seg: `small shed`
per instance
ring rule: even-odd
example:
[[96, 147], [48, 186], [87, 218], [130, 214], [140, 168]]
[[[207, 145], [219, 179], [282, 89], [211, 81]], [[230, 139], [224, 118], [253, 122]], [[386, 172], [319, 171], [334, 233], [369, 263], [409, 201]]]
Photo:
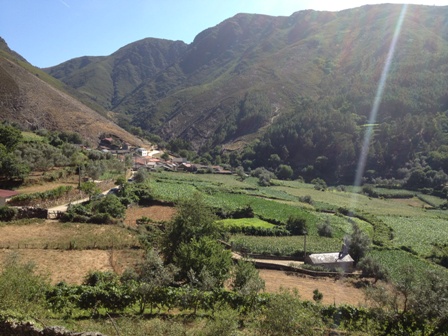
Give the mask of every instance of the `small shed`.
[[5, 206], [6, 204], [9, 200], [11, 198], [14, 196], [18, 195], [19, 193], [15, 191], [7, 190], [0, 189], [0, 206]]
[[336, 271], [339, 269], [343, 269], [347, 273], [352, 273], [354, 270], [354, 261], [352, 257], [348, 254], [342, 255], [338, 252], [330, 253], [311, 254], [305, 258], [305, 263], [316, 266], [321, 266], [331, 271]]

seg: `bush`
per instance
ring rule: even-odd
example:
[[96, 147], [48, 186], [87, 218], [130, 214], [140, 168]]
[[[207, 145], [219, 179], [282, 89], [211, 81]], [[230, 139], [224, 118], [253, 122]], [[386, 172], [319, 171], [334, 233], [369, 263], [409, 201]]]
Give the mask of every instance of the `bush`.
[[15, 208], [10, 207], [6, 206], [2, 206], [1, 208], [0, 206], [0, 221], [10, 221], [14, 219], [17, 214], [17, 209]]
[[94, 204], [93, 208], [94, 212], [101, 213], [105, 213], [115, 218], [123, 218], [125, 214], [126, 208], [120, 201], [118, 197], [112, 194], [108, 194], [108, 195], [98, 202], [99, 203]]
[[305, 218], [297, 216], [292, 216], [288, 218], [286, 226], [286, 230], [288, 230], [291, 234], [292, 235], [305, 235], [307, 232], [307, 222]]
[[89, 224], [90, 223], [99, 224], [115, 224], [116, 221], [107, 213], [97, 213], [99, 214], [95, 214], [88, 219]]
[[329, 237], [329, 238], [333, 237], [333, 231], [329, 220], [327, 219], [326, 221], [317, 225], [318, 232], [319, 236], [324, 237]]

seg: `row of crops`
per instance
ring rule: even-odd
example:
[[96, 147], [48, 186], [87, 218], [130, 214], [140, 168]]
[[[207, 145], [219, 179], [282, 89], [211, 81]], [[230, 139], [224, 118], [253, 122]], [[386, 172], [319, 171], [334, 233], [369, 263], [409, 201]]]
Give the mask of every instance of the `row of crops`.
[[[434, 244], [446, 244], [448, 240], [448, 216], [442, 210], [432, 211], [426, 210], [421, 200], [414, 197], [407, 200], [370, 198], [362, 194], [342, 191], [334, 189], [327, 191], [315, 190], [312, 185], [294, 181], [279, 181], [276, 185], [268, 187], [259, 187], [255, 178], [249, 178], [241, 182], [236, 176], [158, 173], [153, 175], [151, 183], [152, 192], [157, 198], [171, 202], [188, 197], [197, 192], [201, 193], [208, 204], [214, 208], [230, 213], [245, 206], [252, 208], [256, 218], [251, 221], [246, 219], [233, 220], [232, 226], [261, 226], [284, 225], [292, 215], [306, 218], [308, 224], [307, 253], [332, 252], [340, 250], [342, 238], [350, 233], [354, 222], [373, 239], [375, 227], [363, 220], [327, 211], [343, 208], [369, 214], [368, 218], [374, 218], [389, 230], [385, 235], [387, 250], [372, 250], [372, 256], [388, 266], [390, 274], [398, 276], [399, 265], [413, 264], [420, 271], [432, 266], [425, 258], [431, 254]], [[236, 234], [230, 238], [235, 249], [256, 253], [278, 256], [295, 256], [303, 254], [305, 236], [271, 237]], [[318, 236], [318, 226], [323, 223], [328, 223], [332, 229], [332, 238]], [[431, 196], [431, 203], [443, 202]], [[304, 196], [312, 202], [303, 203]], [[393, 191], [400, 195], [407, 191]]]

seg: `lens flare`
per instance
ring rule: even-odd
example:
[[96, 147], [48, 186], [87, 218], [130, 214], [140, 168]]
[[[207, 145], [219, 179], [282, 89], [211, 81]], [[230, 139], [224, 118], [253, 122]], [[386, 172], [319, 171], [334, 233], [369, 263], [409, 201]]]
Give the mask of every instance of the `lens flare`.
[[[408, 5], [404, 4], [402, 8], [395, 29], [384, 67], [379, 81], [378, 86], [372, 108], [370, 112], [368, 124], [366, 129], [362, 146], [359, 158], [355, 177], [354, 186], [357, 187], [361, 185], [361, 181], [364, 173], [371, 140], [373, 132], [373, 128], [376, 121], [379, 108], [381, 102], [391, 63], [394, 55], [395, 49], [401, 30], [402, 26], [407, 10]], [[351, 208], [352, 210], [355, 206], [357, 201], [357, 196], [353, 196]]]

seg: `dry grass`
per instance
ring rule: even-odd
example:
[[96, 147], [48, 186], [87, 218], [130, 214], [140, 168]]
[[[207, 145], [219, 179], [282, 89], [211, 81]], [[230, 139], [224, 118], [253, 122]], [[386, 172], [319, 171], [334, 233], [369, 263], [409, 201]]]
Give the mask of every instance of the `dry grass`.
[[167, 206], [153, 205], [155, 206], [143, 207], [132, 207], [126, 210], [125, 225], [131, 227], [137, 227], [136, 220], [144, 216], [145, 216], [156, 222], [167, 221], [171, 220], [177, 210], [173, 207]]
[[0, 268], [10, 255], [14, 253], [19, 255], [21, 262], [31, 262], [35, 264], [37, 273], [42, 275], [48, 277], [53, 284], [63, 281], [72, 284], [81, 284], [85, 276], [91, 271], [114, 271], [120, 274], [127, 268], [133, 266], [141, 257], [143, 252], [139, 250], [73, 250], [69, 251], [59, 250], [29, 249], [4, 249], [0, 251]]
[[0, 227], [0, 248], [19, 248], [52, 249], [109, 249], [113, 247], [117, 249], [125, 248], [133, 246], [139, 246], [139, 242], [136, 236], [130, 231], [124, 228], [114, 225], [77, 224], [73, 223], [61, 223], [53, 221], [47, 221], [40, 224], [16, 225], [7, 225]]
[[365, 305], [364, 292], [360, 289], [354, 287], [353, 283], [346, 279], [337, 280], [321, 277], [311, 277], [288, 273], [282, 271], [268, 270], [260, 270], [260, 275], [265, 281], [266, 287], [265, 292], [277, 292], [281, 287], [286, 288], [297, 289], [302, 299], [312, 301], [313, 295], [313, 290], [318, 289], [323, 295], [323, 304], [334, 304], [339, 305], [344, 304], [348, 304], [356, 306]]

